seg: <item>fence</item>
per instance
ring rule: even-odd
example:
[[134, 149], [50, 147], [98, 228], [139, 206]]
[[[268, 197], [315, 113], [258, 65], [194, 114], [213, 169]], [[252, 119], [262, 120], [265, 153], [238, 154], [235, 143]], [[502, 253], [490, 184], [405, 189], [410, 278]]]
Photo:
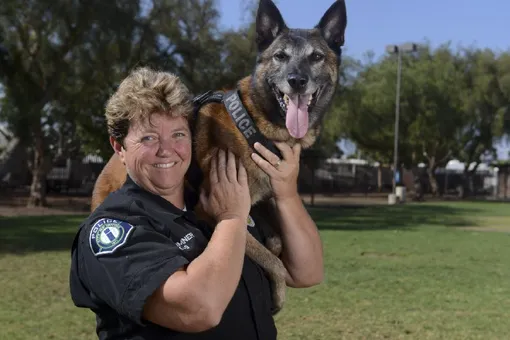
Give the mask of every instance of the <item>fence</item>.
[[[391, 168], [382, 166], [358, 159], [345, 159], [331, 158], [321, 162], [319, 166], [315, 168], [302, 159], [298, 181], [299, 193], [308, 194], [341, 195], [355, 193], [367, 194], [374, 193], [390, 193], [393, 185], [393, 172]], [[507, 170], [496, 172], [491, 169], [481, 169], [467, 180], [464, 171], [439, 168], [435, 174], [435, 179], [437, 183], [438, 194], [443, 196], [450, 195], [463, 197], [468, 189], [469, 195], [490, 196], [501, 198], [510, 198], [510, 177]], [[48, 174], [46, 183], [48, 192], [68, 194], [91, 195], [94, 183], [105, 164], [104, 160], [95, 156], [88, 156], [80, 160], [64, 159], [56, 163]], [[405, 186], [409, 195], [413, 195], [419, 188], [423, 194], [432, 193], [432, 187], [425, 168], [418, 168], [402, 171], [401, 184]], [[9, 188], [18, 190], [28, 190], [31, 180], [31, 173], [26, 167], [26, 159], [23, 166], [16, 162], [16, 166], [7, 175], [0, 179], [0, 188]]]
[[[299, 189], [301, 193], [309, 194], [313, 193], [329, 195], [339, 195], [353, 193], [361, 193], [368, 194], [374, 192], [388, 193], [392, 191], [393, 183], [393, 172], [391, 168], [370, 163], [364, 160], [356, 159], [333, 159], [326, 159], [320, 166], [314, 169], [304, 161], [302, 162], [299, 180]], [[441, 168], [437, 169], [434, 176], [437, 186], [437, 194], [444, 196], [452, 196], [463, 197], [467, 195], [472, 196], [500, 196], [503, 189], [502, 175], [490, 168], [481, 167], [471, 176], [466, 176], [463, 169]], [[399, 185], [405, 186], [408, 193], [413, 196], [419, 189], [424, 194], [429, 194], [433, 191], [429, 176], [424, 166], [411, 169], [403, 169]], [[510, 183], [507, 175], [506, 180], [508, 184], [505, 190], [509, 191]]]

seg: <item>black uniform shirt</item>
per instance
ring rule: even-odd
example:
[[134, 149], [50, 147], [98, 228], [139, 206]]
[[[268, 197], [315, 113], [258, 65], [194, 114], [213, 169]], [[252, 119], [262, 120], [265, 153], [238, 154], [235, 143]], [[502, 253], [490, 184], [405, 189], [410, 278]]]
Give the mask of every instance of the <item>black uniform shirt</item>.
[[[212, 229], [196, 220], [193, 213], [180, 210], [164, 199], [140, 188], [129, 177], [123, 187], [110, 195], [81, 225], [73, 244], [70, 283], [71, 296], [76, 306], [90, 308], [96, 315], [98, 339], [218, 339], [267, 340], [276, 339], [276, 329], [271, 313], [271, 290], [269, 282], [261, 268], [246, 256], [241, 277], [235, 293], [217, 327], [201, 333], [181, 333], [161, 327], [142, 318], [142, 310], [147, 298], [179, 268], [189, 263], [203, 251], [212, 233]], [[262, 237], [258, 227], [248, 226], [250, 232], [261, 242]]]

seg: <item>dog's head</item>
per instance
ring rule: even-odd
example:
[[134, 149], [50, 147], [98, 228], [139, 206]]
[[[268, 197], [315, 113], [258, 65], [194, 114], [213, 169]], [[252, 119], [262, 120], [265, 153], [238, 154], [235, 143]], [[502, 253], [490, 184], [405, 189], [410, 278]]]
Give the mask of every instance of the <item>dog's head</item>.
[[330, 7], [316, 26], [312, 29], [289, 29], [286, 25], [279, 10], [271, 0], [260, 0], [256, 21], [257, 44], [259, 53], [253, 79], [255, 96], [270, 121], [278, 125], [286, 127], [290, 135], [297, 139], [302, 139], [308, 130], [317, 126], [320, 122], [334, 94], [338, 80], [338, 70], [340, 62], [346, 24], [346, 8], [343, 0], [338, 0]]

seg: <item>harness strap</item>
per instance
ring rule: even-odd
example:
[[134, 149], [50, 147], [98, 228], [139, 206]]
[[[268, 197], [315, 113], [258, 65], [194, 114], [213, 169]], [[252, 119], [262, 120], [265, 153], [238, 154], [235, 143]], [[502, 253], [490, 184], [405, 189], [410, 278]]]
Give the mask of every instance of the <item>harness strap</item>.
[[223, 102], [226, 109], [235, 123], [238, 129], [246, 139], [248, 143], [253, 150], [258, 153], [254, 148], [254, 144], [258, 142], [282, 159], [282, 156], [279, 150], [274, 143], [263, 136], [255, 124], [242, 102], [237, 89], [229, 91], [224, 95]]
[[193, 104], [193, 116], [191, 130], [193, 136], [195, 133], [196, 124], [195, 124], [199, 111], [203, 105], [213, 102], [218, 103], [222, 103], [223, 97], [223, 92], [218, 92], [208, 91], [204, 93], [193, 98], [192, 102]]
[[[227, 111], [231, 117], [239, 131], [243, 134], [251, 148], [258, 153], [254, 148], [254, 144], [258, 142], [282, 159], [283, 157], [280, 151], [273, 142], [264, 137], [257, 127], [243, 104], [239, 95], [239, 91], [237, 89], [226, 92], [227, 93], [208, 91], [195, 97], [193, 100], [194, 109], [193, 114], [193, 121], [196, 121], [197, 116], [200, 109], [205, 104], [213, 102], [218, 103], [223, 103]], [[195, 124], [191, 127], [193, 135], [195, 132]]]
[[193, 99], [193, 103], [197, 112], [203, 105], [209, 102], [214, 102], [221, 103], [223, 98], [223, 92], [218, 92], [209, 91], [197, 96]]

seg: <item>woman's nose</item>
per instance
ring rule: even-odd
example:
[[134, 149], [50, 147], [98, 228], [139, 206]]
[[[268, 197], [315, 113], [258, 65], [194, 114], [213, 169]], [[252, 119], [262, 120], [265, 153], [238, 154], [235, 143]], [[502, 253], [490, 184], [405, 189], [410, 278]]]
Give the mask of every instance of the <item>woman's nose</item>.
[[159, 144], [157, 155], [161, 157], [167, 157], [173, 154], [174, 150], [174, 146], [172, 141], [161, 141]]

